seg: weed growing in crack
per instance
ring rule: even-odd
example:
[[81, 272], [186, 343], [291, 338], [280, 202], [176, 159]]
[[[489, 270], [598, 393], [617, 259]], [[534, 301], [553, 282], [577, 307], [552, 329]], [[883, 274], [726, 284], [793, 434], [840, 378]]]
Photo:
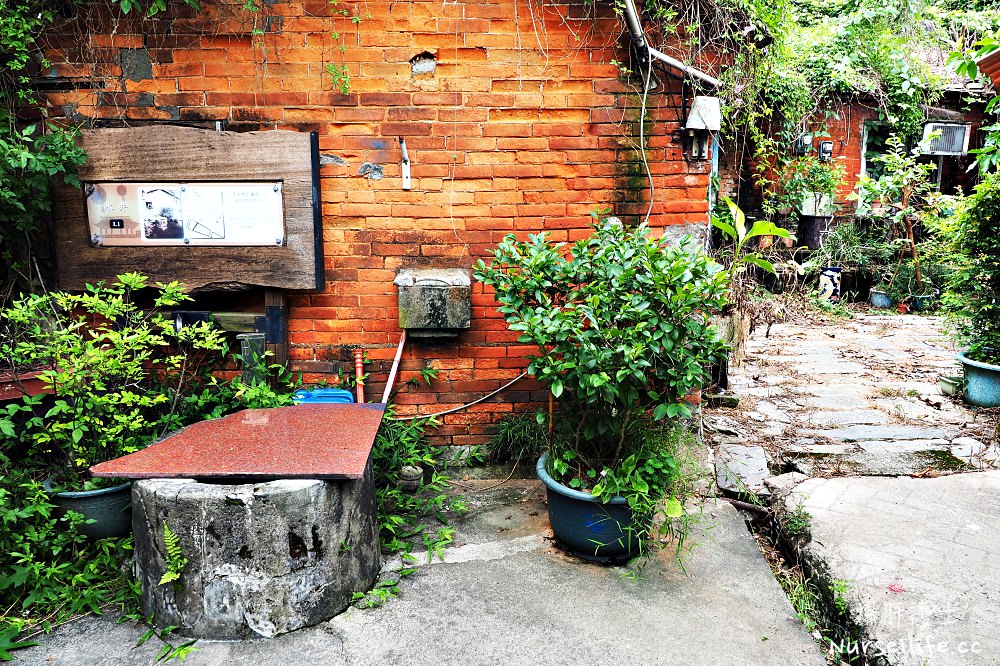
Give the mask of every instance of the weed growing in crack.
[[810, 537], [811, 514], [806, 510], [803, 503], [799, 502], [783, 519], [783, 528], [786, 534], [794, 540], [803, 540], [808, 541]]
[[822, 603], [818, 590], [813, 582], [804, 578], [800, 572], [795, 571], [778, 569], [775, 573], [779, 583], [785, 592], [796, 613], [796, 615], [811, 636], [820, 626], [819, 619], [822, 614]]
[[840, 615], [846, 615], [848, 608], [848, 602], [846, 597], [847, 591], [851, 589], [853, 585], [850, 581], [841, 579], [831, 579], [829, 583], [830, 590], [833, 595], [833, 600], [835, 608]]

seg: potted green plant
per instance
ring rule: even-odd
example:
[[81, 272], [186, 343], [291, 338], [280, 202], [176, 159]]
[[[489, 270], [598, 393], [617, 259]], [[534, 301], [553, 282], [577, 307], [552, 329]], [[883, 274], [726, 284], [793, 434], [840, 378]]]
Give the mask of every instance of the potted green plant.
[[[863, 217], [873, 214], [876, 209], [889, 212], [881, 217], [891, 226], [892, 243], [898, 250], [895, 274], [904, 260], [911, 264], [916, 294], [925, 295], [924, 276], [915, 237], [915, 225], [923, 212], [924, 206], [934, 189], [930, 176], [937, 165], [920, 161], [920, 157], [928, 150], [928, 144], [924, 142], [908, 151], [901, 137], [893, 135], [885, 141], [890, 150], [872, 160], [880, 167], [881, 176], [874, 179], [864, 175], [859, 179], [856, 192], [851, 196], [858, 201], [858, 215]], [[894, 281], [891, 277], [888, 284], [890, 292]]]
[[955, 265], [946, 284], [946, 304], [954, 316], [960, 341], [968, 348], [957, 356], [964, 370], [966, 400], [972, 404], [984, 407], [1000, 407], [1000, 173], [989, 173], [964, 202], [957, 215], [955, 242]]
[[807, 268], [820, 271], [820, 298], [836, 302], [840, 299], [844, 283], [867, 263], [863, 239], [860, 231], [853, 222], [845, 222], [834, 227], [827, 233], [821, 236], [820, 246], [809, 257]]
[[548, 233], [530, 235], [525, 242], [510, 234], [499, 244], [489, 265], [480, 260], [474, 272], [477, 279], [492, 289], [510, 329], [520, 333], [519, 341], [539, 348], [529, 359], [528, 372], [549, 388], [559, 405], [555, 436], [536, 467], [548, 490], [550, 520], [557, 539], [584, 557], [618, 560], [643, 552], [652, 539], [652, 516], [659, 512], [665, 520], [661, 529], [673, 532], [680, 547], [685, 534], [684, 505], [690, 486], [674, 437], [657, 424], [689, 415], [692, 409], [681, 399], [692, 389], [702, 387], [708, 365], [724, 357], [726, 349], [710, 323], [710, 314], [726, 303], [727, 275], [689, 239], [676, 245], [654, 236], [645, 224], [630, 229], [601, 210], [594, 214], [593, 235], [571, 245], [552, 242]]
[[177, 305], [187, 298], [177, 283], [160, 284], [147, 309], [140, 309], [132, 296], [146, 285], [146, 278], [132, 273], [118, 276], [116, 283], [91, 286], [82, 295], [57, 292], [21, 297], [0, 312], [4, 328], [17, 327], [23, 334], [0, 343], [0, 351], [7, 365], [29, 365], [42, 368], [39, 375], [53, 395], [45, 405], [39, 396], [27, 396], [7, 408], [6, 427], [0, 422], [6, 450], [12, 450], [23, 464], [52, 473], [45, 486], [53, 492], [53, 502], [62, 512], [74, 511], [94, 520], [79, 529], [93, 539], [120, 535], [131, 530], [129, 485], [91, 478], [88, 467], [137, 450], [179, 424], [175, 417], [187, 385], [198, 370], [198, 359], [225, 349], [220, 333], [204, 322], [178, 330], [160, 314], [160, 309]]
[[777, 196], [780, 208], [784, 204], [797, 212], [800, 227], [798, 237], [801, 244], [814, 248], [819, 247], [820, 235], [820, 222], [824, 225], [835, 214], [834, 196], [845, 174], [845, 168], [842, 160], [832, 161], [824, 161], [814, 154], [808, 154], [786, 162], [781, 169], [777, 180], [779, 187]]

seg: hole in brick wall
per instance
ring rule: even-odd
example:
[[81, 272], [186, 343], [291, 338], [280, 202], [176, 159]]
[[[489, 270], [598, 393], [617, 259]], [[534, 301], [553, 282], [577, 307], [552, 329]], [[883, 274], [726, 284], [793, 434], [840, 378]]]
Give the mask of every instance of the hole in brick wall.
[[432, 54], [426, 51], [417, 55], [410, 59], [412, 75], [415, 77], [424, 75], [425, 76], [433, 75], [436, 68], [436, 57]]

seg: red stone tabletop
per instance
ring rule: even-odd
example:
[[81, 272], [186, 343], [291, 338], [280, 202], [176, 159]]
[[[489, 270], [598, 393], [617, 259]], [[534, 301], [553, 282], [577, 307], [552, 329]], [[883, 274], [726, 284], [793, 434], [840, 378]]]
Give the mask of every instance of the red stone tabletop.
[[304, 404], [288, 407], [246, 410], [216, 419], [197, 423], [176, 432], [140, 451], [90, 467], [92, 472], [97, 477], [150, 478], [327, 478], [358, 479], [363, 477], [372, 446], [385, 409], [385, 404]]

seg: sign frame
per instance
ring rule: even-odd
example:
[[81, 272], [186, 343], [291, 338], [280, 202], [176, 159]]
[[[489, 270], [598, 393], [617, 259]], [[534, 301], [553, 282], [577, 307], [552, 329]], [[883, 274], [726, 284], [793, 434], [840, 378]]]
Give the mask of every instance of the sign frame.
[[[220, 131], [177, 125], [152, 124], [144, 126], [82, 130], [77, 143], [87, 152], [87, 162], [77, 170], [84, 189], [65, 183], [52, 188], [53, 215], [50, 219], [52, 246], [58, 270], [57, 288], [75, 292], [99, 281], [113, 281], [118, 274], [135, 271], [148, 276], [151, 282], [179, 280], [187, 291], [238, 291], [256, 287], [303, 291], [321, 291], [326, 287], [318, 135], [314, 132], [275, 130], [244, 132]], [[263, 246], [147, 243], [142, 245], [94, 246], [88, 221], [86, 183], [115, 183], [281, 183], [284, 218], [284, 244]]]
[[285, 245], [285, 228], [282, 181], [186, 181], [164, 182], [120, 181], [84, 182], [89, 235], [92, 245], [99, 247], [209, 246], [237, 247], [280, 246]]

